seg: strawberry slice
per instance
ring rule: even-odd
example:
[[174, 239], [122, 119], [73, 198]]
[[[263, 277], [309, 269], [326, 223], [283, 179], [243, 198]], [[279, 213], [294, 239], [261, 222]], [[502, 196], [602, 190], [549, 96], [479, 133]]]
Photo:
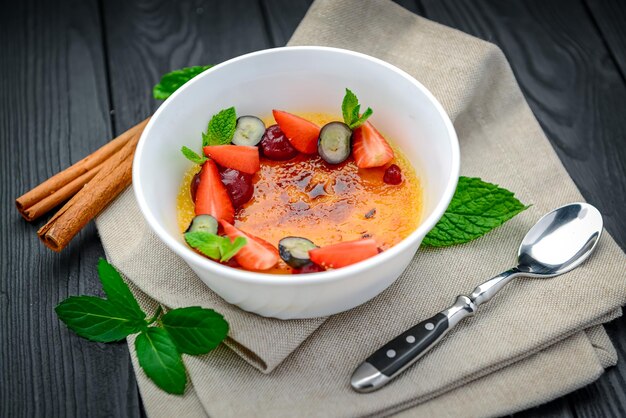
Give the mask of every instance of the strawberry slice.
[[324, 267], [331, 268], [341, 268], [358, 262], [374, 256], [378, 254], [378, 248], [374, 238], [367, 238], [330, 245], [315, 249], [309, 250], [309, 256], [312, 262]]
[[200, 172], [199, 183], [197, 187], [195, 201], [195, 215], [210, 214], [217, 219], [232, 222], [234, 221], [234, 210], [233, 205], [226, 188], [222, 182], [216, 163], [212, 160], [207, 160], [203, 165]]
[[384, 166], [392, 160], [394, 156], [393, 151], [385, 139], [375, 128], [370, 122], [366, 122], [354, 130], [353, 135], [353, 153], [356, 163], [359, 168], [368, 168]]
[[277, 249], [269, 243], [251, 234], [243, 232], [235, 227], [227, 221], [221, 220], [220, 223], [226, 235], [233, 241], [238, 237], [243, 237], [247, 239], [247, 243], [239, 251], [235, 256], [236, 261], [242, 267], [248, 270], [266, 270], [272, 268], [279, 260], [279, 254]]
[[203, 149], [206, 156], [211, 158], [217, 162], [220, 166], [237, 170], [249, 174], [253, 174], [260, 170], [259, 148], [255, 146], [229, 145], [216, 145], [214, 146], [205, 146]]
[[273, 115], [282, 132], [287, 136], [294, 148], [303, 153], [308, 154], [315, 154], [317, 151], [317, 146], [320, 130], [318, 126], [311, 122], [298, 116], [279, 110], [273, 110]]

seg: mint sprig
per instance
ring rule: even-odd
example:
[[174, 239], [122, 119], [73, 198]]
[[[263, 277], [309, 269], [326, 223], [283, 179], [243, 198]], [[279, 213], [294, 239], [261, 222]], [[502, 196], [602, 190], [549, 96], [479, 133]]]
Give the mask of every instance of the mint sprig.
[[169, 393], [176, 394], [183, 394], [187, 380], [185, 367], [183, 363], [181, 355], [169, 334], [165, 329], [155, 327], [151, 327], [137, 336], [135, 343], [135, 348], [139, 364], [147, 375], [155, 384]]
[[427, 234], [422, 243], [426, 246], [441, 247], [466, 243], [484, 235], [529, 207], [520, 202], [511, 192], [494, 184], [485, 182], [480, 179], [460, 176], [457, 188], [449, 206], [443, 216], [433, 229]]
[[170, 335], [179, 352], [194, 355], [206, 354], [217, 347], [228, 333], [229, 329], [229, 325], [219, 313], [198, 307], [190, 307], [172, 310], [162, 317], [162, 324], [164, 328]]
[[207, 66], [195, 66], [182, 68], [168, 73], [162, 76], [159, 83], [154, 86], [153, 91], [153, 97], [156, 99], [162, 100], [166, 99], [185, 83], [213, 66], [209, 65]]
[[237, 237], [232, 243], [229, 237], [224, 237], [204, 231], [195, 231], [191, 232], [185, 233], [184, 237], [188, 245], [210, 258], [224, 262], [229, 261], [247, 242], [246, 238], [242, 237]]
[[205, 161], [206, 163], [207, 158], [203, 155], [199, 155], [189, 148], [185, 146], [184, 145], [181, 149], [182, 154], [188, 159], [194, 163], [200, 165], [204, 164]]
[[229, 327], [223, 316], [213, 310], [196, 307], [174, 309], [163, 315], [160, 305], [153, 317], [148, 319], [130, 290], [117, 270], [102, 258], [98, 264], [98, 271], [107, 299], [90, 296], [75, 296], [62, 301], [55, 309], [59, 319], [78, 335], [93, 341], [104, 342], [120, 341], [130, 335], [138, 333], [135, 343], [136, 354], [140, 365], [148, 377], [159, 387], [169, 393], [182, 394], [186, 386], [187, 376], [181, 354], [205, 354], [216, 348], [227, 336]]
[[344, 123], [352, 129], [359, 128], [373, 113], [372, 109], [368, 107], [362, 115], [360, 113], [360, 105], [357, 97], [352, 91], [346, 88], [346, 92], [342, 104], [342, 112]]
[[208, 125], [207, 132], [202, 134], [203, 141], [202, 146], [215, 145], [222, 145], [229, 144], [233, 137], [235, 131], [237, 118], [235, 108], [231, 106], [230, 108], [224, 109], [219, 112], [212, 117]]
[[132, 315], [126, 310], [109, 300], [91, 296], [74, 296], [67, 299], [56, 306], [55, 311], [61, 320], [78, 335], [91, 341], [104, 342], [110, 342], [122, 340], [131, 334], [139, 332], [148, 327], [145, 318], [145, 314], [141, 317]]

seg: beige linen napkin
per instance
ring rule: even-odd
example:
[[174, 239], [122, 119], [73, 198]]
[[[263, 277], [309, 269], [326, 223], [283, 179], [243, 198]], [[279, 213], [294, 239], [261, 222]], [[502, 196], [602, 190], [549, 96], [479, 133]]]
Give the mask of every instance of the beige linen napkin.
[[420, 320], [450, 305], [458, 294], [470, 292], [476, 284], [512, 266], [520, 239], [543, 213], [564, 203], [582, 200], [529, 109], [499, 48], [419, 17], [386, 0], [316, 0], [292, 38], [289, 45], [329, 45], [371, 54], [403, 69], [427, 86], [440, 100], [453, 121], [460, 139], [463, 175], [477, 176], [515, 191], [521, 200], [534, 206], [500, 228], [473, 243], [444, 249], [420, 249], [409, 267], [393, 285], [375, 299], [348, 312], [325, 319], [284, 321], [262, 318], [229, 305], [204, 286], [191, 270], [150, 232], [139, 212], [131, 190], [127, 190], [96, 221], [108, 258], [126, 275], [145, 308], [152, 309], [157, 301], [170, 308], [197, 305], [214, 308], [224, 314], [232, 326], [228, 345], [202, 357], [184, 357], [192, 384], [183, 397], [170, 396], [156, 389], [139, 368], [135, 367], [145, 406], [150, 416], [192, 415], [239, 416], [345, 416], [390, 414], [411, 407], [410, 416], [451, 415], [487, 416], [513, 412], [554, 398], [595, 380], [617, 357], [600, 324], [618, 316], [626, 298], [625, 256], [606, 232], [593, 256], [577, 270], [553, 280], [517, 280], [479, 311], [479, 315], [460, 324], [447, 338], [399, 379], [378, 392], [362, 396], [350, 390], [348, 380], [353, 368], [383, 343]]

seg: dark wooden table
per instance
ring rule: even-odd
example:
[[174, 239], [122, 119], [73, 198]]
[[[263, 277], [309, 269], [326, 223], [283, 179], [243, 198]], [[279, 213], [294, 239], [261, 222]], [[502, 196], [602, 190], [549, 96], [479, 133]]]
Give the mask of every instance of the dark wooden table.
[[[90, 226], [61, 254], [54, 254], [40, 244], [34, 232], [44, 221], [26, 224], [14, 210], [13, 199], [34, 185], [96, 149], [106, 141], [152, 113], [159, 103], [151, 99], [150, 90], [162, 73], [184, 66], [219, 62], [250, 51], [284, 45], [309, 6], [311, 0], [209, 1], [52, 0], [3, 2], [0, 11], [0, 171], [1, 175], [0, 330], [0, 415], [4, 417], [119, 416], [144, 415], [126, 344], [96, 344], [74, 336], [58, 320], [52, 308], [69, 295], [102, 293], [95, 272], [96, 260], [104, 254], [94, 227]], [[626, 0], [404, 0], [398, 2], [418, 14], [498, 44], [507, 55], [529, 103], [567, 169], [587, 200], [597, 206], [605, 216], [606, 228], [624, 249], [626, 242], [626, 67]], [[619, 319], [606, 326], [619, 354], [620, 363], [591, 385], [542, 407], [523, 412], [519, 416], [591, 417], [626, 416], [626, 319]]]

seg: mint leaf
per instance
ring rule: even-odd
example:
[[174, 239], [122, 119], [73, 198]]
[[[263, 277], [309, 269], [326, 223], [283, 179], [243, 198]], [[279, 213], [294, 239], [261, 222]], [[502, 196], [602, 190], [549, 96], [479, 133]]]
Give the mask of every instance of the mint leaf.
[[360, 105], [357, 97], [352, 91], [346, 88], [346, 92], [342, 104], [342, 112], [344, 123], [352, 129], [354, 129], [362, 125], [373, 113], [372, 109], [368, 107], [364, 113], [360, 116]]
[[204, 231], [195, 231], [183, 234], [188, 245], [210, 258], [215, 259], [220, 259], [221, 255], [220, 249], [221, 237], [217, 235]]
[[355, 129], [362, 125], [373, 113], [372, 109], [368, 107], [364, 113], [359, 117], [358, 115], [356, 119], [356, 120], [348, 126], [352, 129]]
[[355, 114], [355, 109], [358, 118], [359, 107], [358, 99], [354, 93], [350, 90], [346, 88], [346, 92], [343, 99], [342, 104], [342, 113], [344, 121], [349, 126], [353, 119]]
[[207, 66], [195, 66], [182, 68], [163, 75], [159, 83], [154, 86], [153, 91], [153, 97], [156, 99], [162, 100], [166, 99], [185, 83], [199, 74], [212, 67], [211, 64]]
[[200, 165], [204, 164], [204, 163], [208, 159], [204, 156], [199, 155], [189, 148], [185, 146], [184, 145], [181, 149], [182, 154], [188, 159], [194, 163]]
[[129, 315], [129, 311], [120, 307], [108, 300], [90, 296], [69, 297], [54, 308], [61, 321], [78, 335], [93, 341], [104, 342], [120, 341], [129, 335], [140, 331], [146, 328], [146, 321], [133, 315]]
[[236, 127], [236, 112], [234, 106], [223, 110], [213, 116], [209, 122], [207, 132], [202, 134], [203, 142], [203, 147], [209, 145], [223, 145], [231, 143]]
[[139, 364], [150, 379], [159, 387], [165, 391], [172, 394], [183, 394], [185, 389], [187, 377], [185, 368], [180, 354], [167, 331], [161, 328], [151, 327], [146, 330], [137, 336], [135, 343], [135, 348]]
[[221, 242], [220, 249], [221, 256], [220, 261], [223, 262], [229, 261], [231, 258], [237, 254], [239, 250], [245, 246], [247, 242], [247, 239], [243, 237], [237, 237], [232, 243], [228, 237], [223, 238], [227, 238]]
[[466, 243], [482, 236], [505, 222], [524, 210], [528, 207], [515, 198], [513, 193], [494, 184], [484, 182], [478, 178], [460, 177], [456, 191], [449, 206], [441, 219], [431, 231], [425, 237], [422, 244], [428, 246], [440, 247]]
[[206, 354], [216, 348], [227, 336], [229, 329], [228, 323], [224, 320], [223, 316], [211, 309], [204, 309], [200, 307], [188, 307], [176, 309], [170, 311], [162, 317], [162, 325], [174, 342], [179, 352], [194, 355]]
[[222, 262], [230, 260], [247, 242], [245, 238], [239, 237], [232, 243], [229, 237], [224, 237], [204, 231], [195, 231], [191, 232], [185, 233], [185, 239], [188, 245], [197, 250], [208, 257]]
[[145, 319], [146, 315], [142, 310], [128, 286], [124, 281], [118, 271], [104, 259], [100, 257], [97, 267], [98, 272], [104, 291], [108, 298], [108, 301], [115, 305], [119, 309], [125, 312], [128, 318], [132, 318], [141, 321]]

